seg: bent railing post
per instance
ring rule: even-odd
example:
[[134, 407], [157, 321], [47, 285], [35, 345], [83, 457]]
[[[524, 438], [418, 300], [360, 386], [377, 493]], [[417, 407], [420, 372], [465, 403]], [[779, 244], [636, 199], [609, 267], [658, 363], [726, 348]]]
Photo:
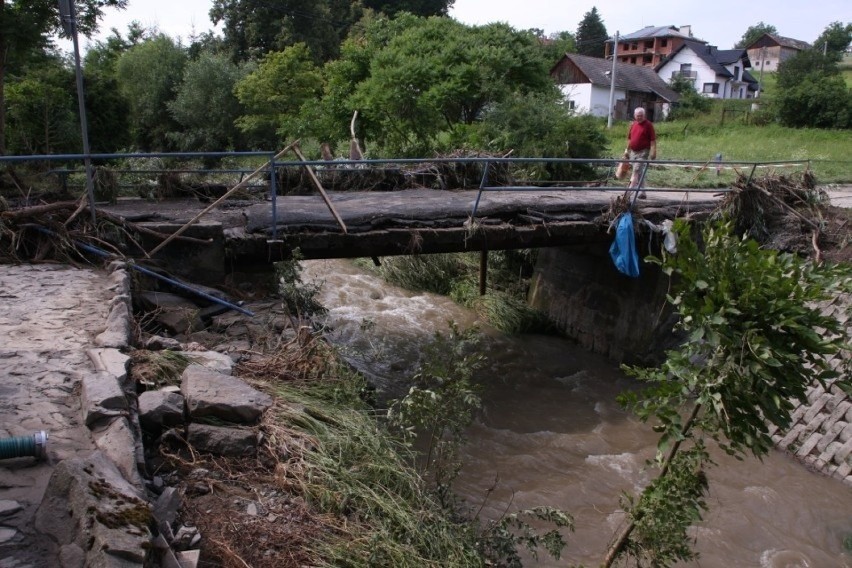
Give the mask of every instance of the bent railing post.
[[491, 161], [486, 161], [483, 169], [483, 173], [479, 187], [478, 193], [472, 210], [471, 217], [475, 217], [482, 194], [487, 184], [488, 174], [489, 169]]

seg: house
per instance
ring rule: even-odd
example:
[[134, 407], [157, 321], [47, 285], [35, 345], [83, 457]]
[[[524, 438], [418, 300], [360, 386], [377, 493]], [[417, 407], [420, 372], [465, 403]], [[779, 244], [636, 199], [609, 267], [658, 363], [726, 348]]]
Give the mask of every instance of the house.
[[806, 42], [773, 34], [765, 33], [746, 47], [749, 58], [753, 63], [755, 69], [770, 72], [776, 72], [780, 63], [800, 52], [813, 47]]
[[676, 77], [683, 77], [693, 82], [697, 92], [709, 98], [732, 99], [753, 98], [758, 88], [757, 82], [746, 70], [752, 66], [745, 49], [721, 50], [702, 42], [688, 40], [654, 69], [664, 81], [670, 81]]
[[[620, 37], [616, 49], [616, 56], [619, 62], [650, 67], [655, 67], [687, 41], [701, 41], [692, 37], [691, 26], [648, 26], [640, 30]], [[610, 59], [612, 52], [612, 40], [606, 43], [605, 56]]]
[[[605, 59], [570, 53], [563, 56], [551, 70], [550, 74], [571, 106], [578, 112], [604, 117], [608, 116], [611, 84], [612, 62]], [[620, 63], [616, 62], [614, 119], [630, 119], [636, 107], [643, 106], [650, 120], [662, 120], [667, 114], [671, 104], [679, 99], [679, 95], [674, 91], [649, 67]]]

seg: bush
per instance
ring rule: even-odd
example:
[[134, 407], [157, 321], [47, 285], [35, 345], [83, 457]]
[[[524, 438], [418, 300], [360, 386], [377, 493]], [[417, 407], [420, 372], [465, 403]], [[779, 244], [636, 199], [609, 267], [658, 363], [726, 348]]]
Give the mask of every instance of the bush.
[[848, 89], [842, 77], [812, 74], [807, 80], [785, 90], [779, 97], [778, 117], [783, 125], [793, 127], [806, 127], [846, 129], [852, 127], [852, 90]]
[[[576, 115], [561, 102], [546, 95], [536, 94], [521, 95], [517, 94], [495, 105], [486, 112], [482, 121], [470, 134], [469, 143], [476, 147], [497, 153], [513, 150], [515, 155], [527, 157], [582, 158], [601, 158], [606, 146], [606, 139], [600, 128], [600, 120], [589, 115]], [[529, 173], [532, 178], [554, 180], [590, 179], [594, 174], [594, 170], [590, 165], [550, 163], [534, 169]]]

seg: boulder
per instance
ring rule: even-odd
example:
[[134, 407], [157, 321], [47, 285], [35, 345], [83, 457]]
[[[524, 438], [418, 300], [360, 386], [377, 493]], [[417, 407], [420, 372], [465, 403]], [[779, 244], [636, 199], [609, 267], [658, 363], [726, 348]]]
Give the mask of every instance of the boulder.
[[151, 538], [148, 528], [152, 518], [149, 505], [125, 479], [109, 459], [98, 451], [86, 458], [72, 458], [64, 460], [55, 466], [35, 518], [36, 528], [50, 538], [65, 552], [65, 565], [72, 566], [79, 562], [79, 550], [86, 556], [83, 565], [89, 568], [124, 568], [147, 565]]
[[157, 391], [146, 391], [138, 396], [139, 412], [139, 420], [144, 429], [154, 432], [158, 432], [164, 427], [178, 426], [184, 422], [184, 398], [180, 393], [159, 390]]
[[109, 372], [103, 371], [99, 371], [84, 375], [82, 380], [81, 403], [85, 424], [89, 427], [102, 419], [125, 415], [128, 411], [128, 403], [121, 385], [115, 376]]
[[260, 417], [272, 404], [272, 398], [248, 385], [240, 379], [196, 365], [189, 365], [182, 374], [181, 391], [186, 401], [186, 405], [190, 418], [194, 420], [209, 417], [235, 423], [251, 424], [256, 422]]
[[238, 428], [224, 427], [193, 423], [187, 427], [187, 440], [190, 445], [201, 451], [222, 456], [235, 457], [245, 457], [255, 455], [257, 448], [257, 435], [253, 430], [246, 428]]

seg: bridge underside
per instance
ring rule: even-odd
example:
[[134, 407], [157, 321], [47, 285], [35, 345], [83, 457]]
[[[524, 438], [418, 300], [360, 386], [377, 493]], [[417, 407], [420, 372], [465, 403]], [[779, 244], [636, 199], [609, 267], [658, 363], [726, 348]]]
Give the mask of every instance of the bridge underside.
[[[546, 190], [503, 192], [491, 191], [483, 193], [477, 203], [478, 191], [447, 191], [418, 189], [392, 192], [340, 193], [328, 195], [338, 218], [345, 226], [346, 232], [320, 196], [291, 196], [279, 198], [275, 224], [269, 202], [245, 209], [246, 225], [226, 230], [229, 252], [234, 259], [252, 262], [276, 260], [298, 248], [303, 258], [347, 258], [547, 247], [609, 240], [605, 215], [617, 193], [589, 190]], [[642, 202], [643, 215], [652, 219], [671, 218], [683, 213], [683, 203], [662, 195]]]
[[[612, 202], [621, 192], [574, 188], [515, 191], [450, 191], [419, 189], [385, 192], [328, 192], [333, 211], [320, 195], [290, 195], [277, 198], [274, 215], [272, 202], [226, 202], [209, 212], [185, 234], [200, 239], [194, 243], [174, 240], [154, 256], [177, 274], [199, 282], [219, 280], [226, 271], [267, 270], [271, 262], [290, 258], [297, 248], [305, 259], [372, 257], [592, 244], [611, 240], [606, 221]], [[175, 232], [198, 214], [206, 205], [195, 200], [169, 200], [165, 201], [125, 200], [104, 209], [164, 233]], [[716, 201], [706, 193], [649, 193], [648, 199], [637, 202], [639, 215], [654, 222], [704, 212], [712, 208]], [[149, 252], [161, 241], [145, 239], [143, 245]]]

